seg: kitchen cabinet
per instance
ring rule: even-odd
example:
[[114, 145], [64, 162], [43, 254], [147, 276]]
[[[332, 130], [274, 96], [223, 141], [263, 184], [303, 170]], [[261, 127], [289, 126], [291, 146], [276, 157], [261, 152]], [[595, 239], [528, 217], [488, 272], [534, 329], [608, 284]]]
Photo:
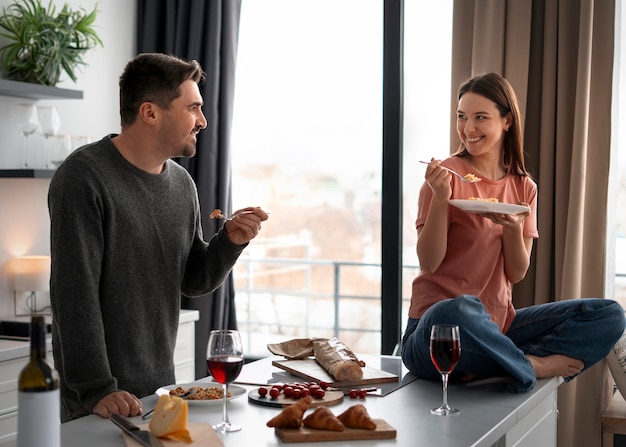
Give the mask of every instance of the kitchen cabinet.
[[[0, 362], [0, 441], [11, 439], [15, 437], [17, 429], [17, 382], [20, 372], [28, 361], [29, 351], [29, 342], [10, 342], [14, 344], [20, 343], [25, 345], [25, 349], [19, 353], [20, 357]], [[49, 342], [46, 356], [49, 362], [52, 358], [52, 348]]]
[[[0, 443], [7, 440], [15, 439], [17, 430], [17, 380], [20, 372], [27, 362], [29, 355], [29, 342], [24, 342], [0, 340]], [[195, 323], [199, 318], [199, 312], [195, 310], [181, 310], [178, 333], [174, 356], [176, 383], [187, 383], [195, 380]], [[51, 342], [48, 346], [47, 359], [53, 362]]]
[[195, 310], [181, 310], [177, 339], [174, 353], [175, 375], [177, 383], [187, 383], [195, 380], [195, 323], [199, 318], [199, 311]]

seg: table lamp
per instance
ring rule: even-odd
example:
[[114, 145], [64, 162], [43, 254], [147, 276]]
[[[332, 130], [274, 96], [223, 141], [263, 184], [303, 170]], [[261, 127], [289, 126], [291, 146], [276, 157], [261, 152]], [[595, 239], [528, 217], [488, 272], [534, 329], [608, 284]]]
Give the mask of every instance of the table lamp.
[[[43, 312], [48, 306], [41, 309], [37, 309], [37, 292], [49, 291], [49, 285], [51, 269], [51, 261], [50, 256], [22, 256], [13, 259], [14, 289], [14, 310], [15, 316], [25, 316]], [[18, 314], [17, 309], [17, 296], [18, 292], [24, 292], [28, 293], [26, 300], [26, 306], [30, 313], [26, 314]]]

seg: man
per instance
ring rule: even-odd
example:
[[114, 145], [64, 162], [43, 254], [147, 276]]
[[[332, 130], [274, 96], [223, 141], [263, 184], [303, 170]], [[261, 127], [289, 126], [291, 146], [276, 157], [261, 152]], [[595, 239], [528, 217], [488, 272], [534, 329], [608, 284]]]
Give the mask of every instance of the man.
[[209, 293], [221, 285], [245, 247], [257, 234], [268, 215], [260, 208], [244, 208], [250, 212], [227, 222], [208, 243], [203, 240], [197, 191], [191, 176], [171, 157], [193, 157], [196, 152], [196, 135], [208, 124], [201, 110], [203, 102], [198, 85], [205, 77], [197, 61], [188, 62], [162, 54], [141, 54], [129, 62], [120, 78], [121, 134], [107, 136], [74, 152], [58, 169], [51, 182], [48, 199], [51, 222], [51, 300], [53, 312], [53, 350], [55, 365], [61, 376], [62, 420], [67, 421], [92, 413], [108, 418], [113, 412], [132, 417], [141, 413], [140, 398], [153, 393], [158, 387], [175, 382], [173, 356], [180, 309], [180, 295], [195, 296]]

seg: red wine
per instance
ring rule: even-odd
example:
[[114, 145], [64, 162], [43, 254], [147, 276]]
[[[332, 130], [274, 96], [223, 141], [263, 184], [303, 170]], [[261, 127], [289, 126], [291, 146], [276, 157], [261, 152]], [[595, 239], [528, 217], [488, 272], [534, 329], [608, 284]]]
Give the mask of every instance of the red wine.
[[224, 355], [226, 356], [214, 356], [207, 359], [208, 371], [216, 382], [223, 384], [232, 383], [239, 375], [243, 365], [243, 357], [230, 356]]
[[435, 366], [440, 373], [449, 373], [453, 371], [460, 357], [460, 341], [449, 338], [444, 338], [440, 339], [432, 339], [430, 342], [430, 348], [431, 358]]

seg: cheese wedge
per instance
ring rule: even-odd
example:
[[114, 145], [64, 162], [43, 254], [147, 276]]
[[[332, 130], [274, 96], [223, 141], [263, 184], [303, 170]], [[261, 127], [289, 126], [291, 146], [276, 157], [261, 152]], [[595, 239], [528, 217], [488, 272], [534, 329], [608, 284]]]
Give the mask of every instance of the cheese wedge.
[[161, 395], [158, 400], [152, 417], [149, 424], [149, 430], [154, 436], [172, 438], [187, 443], [192, 442], [187, 426], [188, 408], [188, 403], [183, 399], [179, 397], [166, 395]]

